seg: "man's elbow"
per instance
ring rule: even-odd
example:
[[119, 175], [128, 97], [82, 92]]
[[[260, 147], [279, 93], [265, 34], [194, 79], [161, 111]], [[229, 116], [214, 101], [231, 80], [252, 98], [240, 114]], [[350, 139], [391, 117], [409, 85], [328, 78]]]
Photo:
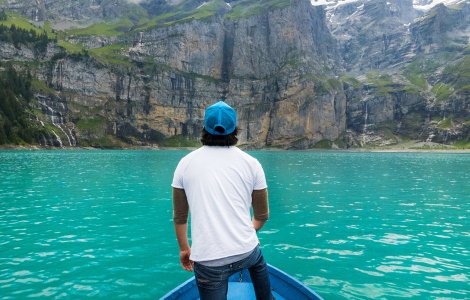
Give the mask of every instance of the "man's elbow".
[[265, 223], [269, 218], [269, 212], [262, 214], [258, 214], [254, 215], [254, 219], [259, 222]]
[[187, 214], [186, 216], [173, 216], [173, 223], [176, 225], [182, 225], [187, 224], [188, 218]]

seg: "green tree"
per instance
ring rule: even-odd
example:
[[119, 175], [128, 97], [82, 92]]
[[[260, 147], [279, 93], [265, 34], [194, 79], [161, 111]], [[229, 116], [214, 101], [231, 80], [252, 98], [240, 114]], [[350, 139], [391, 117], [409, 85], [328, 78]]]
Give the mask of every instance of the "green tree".
[[28, 114], [28, 103], [33, 96], [31, 88], [32, 77], [30, 73], [19, 73], [11, 66], [4, 72], [0, 73], [0, 144], [36, 143], [41, 135], [46, 131], [39, 129], [33, 126]]
[[5, 21], [9, 18], [8, 17], [5, 11], [3, 10], [1, 11], [0, 12], [0, 21]]

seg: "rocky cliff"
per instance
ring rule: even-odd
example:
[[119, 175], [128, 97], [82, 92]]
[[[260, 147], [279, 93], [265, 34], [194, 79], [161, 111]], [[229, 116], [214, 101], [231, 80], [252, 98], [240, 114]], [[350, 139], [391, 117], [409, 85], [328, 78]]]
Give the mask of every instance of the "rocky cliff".
[[[145, 121], [165, 134], [197, 135], [201, 127], [202, 115], [205, 106], [222, 97], [237, 108], [239, 113], [239, 124], [242, 129], [241, 141], [256, 146], [308, 146], [322, 139], [336, 139], [345, 127], [345, 98], [339, 86], [324, 93], [315, 93], [324, 83], [322, 78], [316, 78], [316, 74], [324, 74], [324, 69], [334, 68], [337, 58], [334, 41], [326, 28], [325, 18], [322, 9], [311, 7], [308, 2], [301, 1], [286, 8], [266, 12], [252, 17], [233, 20], [215, 16], [210, 23], [204, 20], [180, 24], [163, 29], [157, 28], [144, 33], [139, 44], [131, 50], [132, 59], [144, 63], [149, 56], [159, 69], [163, 66], [174, 71], [150, 79], [150, 90], [157, 92], [149, 99], [150, 109]], [[170, 107], [182, 107], [187, 111], [177, 120], [162, 120], [153, 107], [163, 106]]]
[[394, 1], [378, 0], [376, 1], [360, 1], [334, 7], [328, 11], [329, 23], [333, 35], [337, 38], [340, 50], [343, 55], [344, 63], [347, 71], [354, 72], [360, 75], [372, 69], [385, 69], [391, 66], [404, 62], [412, 52], [410, 41], [410, 26], [419, 13], [413, 9], [412, 0], [398, 0]]
[[131, 1], [123, 0], [83, 0], [75, 1], [53, 0], [1, 0], [0, 5], [10, 12], [14, 12], [26, 17], [31, 21], [37, 24], [47, 21], [51, 22], [56, 29], [64, 29], [72, 27], [82, 27], [106, 20], [108, 21], [125, 16], [135, 19], [146, 15], [146, 11], [139, 6], [131, 4]]
[[450, 7], [440, 4], [425, 13], [413, 9], [412, 0], [388, 1], [360, 1], [332, 8], [328, 11], [329, 25], [333, 34], [338, 40], [340, 52], [348, 74], [344, 76], [344, 85], [347, 97], [347, 142], [351, 145], [376, 145], [380, 146], [396, 143], [403, 139], [413, 139], [443, 143], [451, 143], [457, 141], [468, 141], [470, 108], [468, 89], [469, 77], [469, 45], [470, 21], [468, 11], [470, 3], [462, 3]]
[[[203, 121], [203, 113], [206, 106], [221, 98], [237, 108], [241, 143], [251, 147], [307, 148], [319, 145], [353, 146], [397, 143], [402, 137], [447, 142], [468, 139], [469, 102], [468, 97], [468, 4], [450, 8], [443, 6], [424, 14], [413, 9], [410, 1], [366, 1], [338, 6], [328, 10], [304, 0], [230, 1], [144, 1], [139, 5], [124, 1], [78, 1], [66, 4], [59, 0], [41, 1], [2, 0], [0, 8], [7, 8], [7, 21], [26, 22], [18, 14], [28, 17], [34, 30], [46, 32], [50, 39], [46, 50], [39, 53], [28, 43], [14, 45], [6, 40], [0, 43], [2, 64], [12, 63], [19, 69], [29, 69], [36, 78], [36, 99], [31, 106], [41, 122], [49, 122], [58, 139], [40, 140], [41, 144], [120, 147], [127, 145], [189, 145], [196, 141]], [[442, 40], [452, 41], [452, 56], [440, 57], [447, 47]], [[437, 65], [428, 66], [437, 54]], [[102, 17], [107, 22], [95, 23]]]

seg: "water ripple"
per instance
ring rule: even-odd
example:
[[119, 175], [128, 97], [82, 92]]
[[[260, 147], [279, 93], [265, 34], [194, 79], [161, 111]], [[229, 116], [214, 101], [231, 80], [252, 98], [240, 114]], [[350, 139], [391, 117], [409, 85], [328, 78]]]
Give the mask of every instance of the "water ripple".
[[[285, 270], [316, 290], [327, 299], [382, 299], [405, 298], [428, 299], [465, 299], [468, 295], [469, 274], [470, 200], [470, 155], [437, 154], [302, 152], [270, 152], [252, 152], [264, 166], [270, 191], [270, 220], [258, 234], [267, 261]], [[171, 218], [171, 178], [178, 160], [187, 152], [173, 151], [0, 151], [0, 295], [6, 299], [40, 298], [77, 299], [157, 298], [191, 276], [180, 268]]]

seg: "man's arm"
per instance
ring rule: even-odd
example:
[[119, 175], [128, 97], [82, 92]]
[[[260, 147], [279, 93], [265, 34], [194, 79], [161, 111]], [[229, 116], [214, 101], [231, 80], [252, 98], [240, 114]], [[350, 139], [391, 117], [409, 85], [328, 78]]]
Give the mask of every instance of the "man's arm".
[[189, 208], [186, 196], [185, 191], [182, 189], [173, 188], [173, 218], [176, 236], [178, 243], [180, 251], [180, 259], [181, 265], [185, 270], [189, 271], [193, 271], [193, 262], [189, 258], [191, 253], [189, 244], [188, 240], [187, 231], [188, 226], [187, 223]]
[[268, 219], [269, 215], [268, 194], [267, 189], [263, 189], [261, 190], [254, 190], [252, 193], [252, 197], [253, 217], [252, 222], [254, 227], [256, 231], [260, 230]]

